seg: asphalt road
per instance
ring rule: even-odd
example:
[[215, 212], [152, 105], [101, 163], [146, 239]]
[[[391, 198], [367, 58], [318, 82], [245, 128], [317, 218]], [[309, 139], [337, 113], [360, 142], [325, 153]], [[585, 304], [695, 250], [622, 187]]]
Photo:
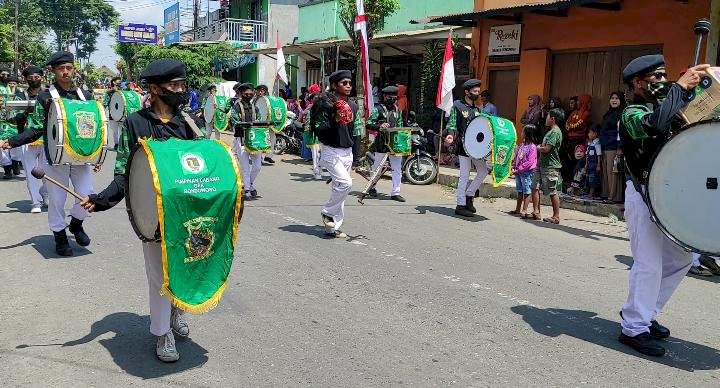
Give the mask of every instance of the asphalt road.
[[[720, 306], [717, 302], [717, 279], [686, 278], [659, 320], [672, 330], [668, 355], [659, 359], [644, 357], [618, 343], [619, 309], [626, 297], [628, 269], [632, 262], [624, 224], [575, 212], [563, 211], [564, 225], [556, 226], [520, 220], [503, 213], [515, 204], [506, 200], [485, 200], [478, 204], [480, 216], [471, 222], [453, 217], [453, 195], [439, 186], [417, 187], [403, 185], [404, 205], [383, 198], [359, 207], [354, 197], [348, 200], [346, 230], [350, 240], [324, 240], [320, 226], [320, 207], [330, 192], [325, 182], [311, 181], [310, 168], [291, 157], [263, 170], [256, 184], [264, 198], [246, 203], [229, 287], [218, 308], [208, 314], [189, 317], [192, 341], [178, 342], [181, 360], [174, 364], [161, 364], [154, 356], [155, 339], [148, 330], [147, 286], [140, 243], [131, 230], [124, 205], [92, 216], [85, 224], [93, 243], [72, 258], [57, 258], [45, 215], [30, 215], [24, 181], [0, 182], [0, 296], [0, 374], [3, 386], [346, 386], [585, 386], [718, 386], [720, 375]], [[111, 179], [110, 163], [95, 179], [96, 190], [104, 187]], [[365, 182], [356, 176], [354, 190], [361, 190]], [[389, 181], [382, 181], [380, 191], [389, 192]]]

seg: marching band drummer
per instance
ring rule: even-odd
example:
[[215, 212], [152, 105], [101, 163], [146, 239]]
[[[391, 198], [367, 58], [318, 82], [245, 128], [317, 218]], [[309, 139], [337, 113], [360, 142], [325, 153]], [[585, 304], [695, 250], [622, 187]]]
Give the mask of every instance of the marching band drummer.
[[702, 75], [709, 65], [701, 65], [690, 68], [669, 90], [667, 97], [660, 103], [649, 92], [653, 85], [666, 81], [665, 61], [663, 55], [648, 55], [633, 59], [623, 71], [623, 79], [632, 94], [631, 104], [623, 111], [620, 128], [620, 135], [624, 145], [625, 160], [630, 179], [627, 183], [625, 206], [625, 214], [634, 262], [629, 275], [629, 295], [622, 309], [622, 332], [618, 340], [643, 354], [654, 356], [664, 356], [665, 348], [654, 340], [670, 337], [670, 331], [655, 320], [691, 267], [691, 254], [670, 240], [651, 219], [648, 207], [643, 196], [646, 191], [652, 158], [670, 138], [670, 129], [680, 129], [672, 126], [675, 115], [688, 104], [692, 96], [689, 92], [699, 84]]
[[[402, 112], [396, 105], [399, 87], [395, 86], [386, 86], [382, 91], [383, 100], [377, 103], [373, 109], [366, 125], [368, 129], [378, 131], [378, 134], [373, 143], [375, 152], [374, 161], [371, 171], [375, 171], [378, 169], [385, 156], [390, 150], [387, 144], [388, 135], [385, 129], [402, 127], [404, 126]], [[400, 202], [406, 201], [400, 194], [400, 190], [402, 174], [402, 165], [403, 157], [391, 154], [388, 158], [392, 169], [392, 184], [391, 199]], [[369, 196], [377, 197], [377, 191], [375, 187], [369, 190]]]
[[[488, 170], [485, 160], [472, 158], [468, 156], [463, 146], [463, 137], [471, 121], [482, 113], [482, 105], [479, 100], [481, 92], [481, 81], [476, 79], [470, 79], [463, 84], [464, 94], [463, 100], [456, 100], [453, 105], [447, 126], [448, 134], [445, 140], [447, 144], [452, 143], [455, 137], [458, 137], [455, 152], [459, 159], [460, 167], [458, 185], [456, 192], [457, 205], [454, 214], [466, 217], [473, 217], [476, 212], [473, 201], [476, 192], [481, 186], [483, 181], [488, 174]], [[476, 170], [476, 176], [468, 186], [469, 175], [473, 165]]]
[[[51, 67], [51, 71], [55, 78], [54, 84], [47, 90], [43, 90], [37, 97], [34, 113], [29, 117], [26, 130], [2, 143], [0, 147], [7, 149], [18, 147], [32, 143], [44, 137], [46, 130], [49, 107], [53, 98], [53, 94], [62, 98], [76, 100], [92, 100], [94, 96], [89, 92], [76, 88], [73, 84], [75, 73], [74, 57], [72, 53], [64, 51], [59, 51], [52, 55], [46, 65]], [[49, 226], [53, 233], [57, 252], [60, 256], [72, 256], [73, 252], [69, 244], [66, 232], [66, 227], [73, 234], [77, 243], [81, 246], [88, 246], [91, 240], [83, 228], [83, 221], [89, 213], [76, 201], [71, 211], [71, 218], [69, 226], [66, 222], [65, 205], [68, 193], [55, 185], [47, 185], [49, 200], [48, 218]], [[93, 191], [92, 180], [92, 165], [49, 165], [44, 167], [47, 175], [65, 185], [72, 182], [75, 192], [82, 196], [87, 196]]]
[[[125, 196], [127, 180], [126, 166], [131, 152], [137, 145], [139, 139], [146, 138], [161, 139], [176, 138], [190, 140], [196, 137], [191, 125], [201, 127], [204, 123], [193, 115], [182, 116], [181, 106], [188, 98], [187, 89], [185, 84], [186, 72], [185, 65], [181, 62], [169, 59], [160, 59], [149, 64], [140, 77], [148, 83], [151, 96], [151, 107], [142, 109], [130, 115], [124, 122], [117, 154], [114, 179], [106, 189], [97, 194], [92, 194], [80, 204], [90, 212], [108, 210], [120, 202]], [[185, 338], [189, 336], [189, 328], [182, 311], [172, 306], [168, 297], [159, 294], [163, 284], [162, 254], [160, 242], [145, 242], [142, 246], [149, 289], [150, 319], [150, 332], [157, 337], [156, 355], [162, 362], [174, 362], [180, 358], [175, 345], [175, 335]], [[187, 123], [186, 118], [195, 122]]]
[[[247, 151], [243, 145], [243, 136], [244, 131], [235, 131], [236, 135], [232, 148], [234, 153], [240, 164], [242, 172], [244, 189], [244, 194], [246, 199], [256, 198], [259, 196], [254, 184], [262, 168], [263, 153], [251, 153]], [[231, 108], [230, 117], [233, 127], [242, 123], [251, 123], [257, 120], [259, 112], [256, 106], [253, 102], [254, 92], [253, 85], [249, 83], [237, 84], [232, 88], [235, 90], [237, 99], [233, 104]]]

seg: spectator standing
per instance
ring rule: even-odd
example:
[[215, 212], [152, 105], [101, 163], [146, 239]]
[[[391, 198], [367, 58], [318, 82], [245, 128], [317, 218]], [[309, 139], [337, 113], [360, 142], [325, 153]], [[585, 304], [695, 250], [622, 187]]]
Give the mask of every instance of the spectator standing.
[[575, 148], [578, 144], [586, 144], [587, 129], [591, 126], [590, 108], [591, 96], [586, 94], [577, 97], [577, 103], [573, 110], [573, 99], [571, 99], [569, 116], [566, 122], [565, 127], [567, 136], [564, 143], [563, 147], [565, 151], [562, 156], [562, 161], [563, 165], [562, 172], [563, 180], [568, 184], [572, 179], [572, 173], [574, 168], [575, 162], [573, 155]]
[[533, 125], [528, 125], [523, 128], [523, 143], [517, 149], [511, 166], [516, 178], [517, 204], [515, 210], [510, 212], [510, 214], [521, 216], [524, 218], [532, 218], [531, 214], [527, 213], [528, 203], [532, 193], [532, 187], [533, 173], [537, 166], [537, 150], [536, 146], [533, 142], [533, 135], [536, 129]]
[[618, 167], [622, 165], [622, 144], [619, 138], [618, 130], [622, 112], [625, 106], [625, 100], [624, 95], [620, 92], [613, 92], [610, 96], [609, 109], [605, 114], [599, 129], [600, 133], [600, 142], [602, 149], [601, 173], [602, 179], [602, 186], [601, 197], [606, 198], [608, 202], [619, 203], [623, 203], [623, 175]]
[[492, 116], [498, 116], [498, 112], [496, 106], [490, 102], [491, 95], [488, 89], [481, 91], [480, 98], [482, 108], [482, 112]]
[[588, 130], [588, 140], [586, 148], [586, 165], [588, 194], [591, 199], [599, 199], [599, 195], [601, 188], [601, 164], [602, 150], [599, 138], [598, 137], [598, 131], [595, 127]]
[[540, 219], [540, 195], [539, 190], [542, 189], [543, 193], [550, 196], [553, 210], [553, 216], [543, 219], [543, 221], [555, 224], [560, 224], [560, 202], [559, 193], [561, 189], [562, 181], [560, 174], [561, 165], [559, 152], [562, 141], [562, 133], [557, 123], [563, 120], [562, 113], [559, 109], [554, 109], [548, 112], [546, 124], [550, 129], [544, 136], [542, 144], [537, 147], [539, 154], [539, 173], [537, 177], [533, 179], [533, 190], [532, 195], [533, 205], [536, 210], [531, 217], [535, 219]]
[[540, 96], [535, 94], [528, 97], [528, 108], [524, 112], [521, 119], [521, 124], [526, 125], [533, 125], [537, 128], [540, 128], [542, 123], [542, 100]]

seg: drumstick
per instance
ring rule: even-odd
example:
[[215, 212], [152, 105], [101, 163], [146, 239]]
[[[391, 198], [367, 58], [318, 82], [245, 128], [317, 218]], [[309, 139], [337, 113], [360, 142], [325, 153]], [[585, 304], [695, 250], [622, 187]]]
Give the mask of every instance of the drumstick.
[[711, 22], [705, 18], [698, 20], [694, 26], [694, 31], [697, 36], [697, 41], [694, 54], [693, 66], [697, 66], [699, 62], [700, 52], [703, 40], [703, 39], [711, 30]]
[[34, 177], [38, 179], [44, 179], [49, 182], [56, 185], [79, 200], [82, 201], [85, 199], [78, 194], [71, 190], [67, 187], [56, 180], [50, 177], [46, 176], [45, 171], [39, 168], [40, 167], [36, 167], [32, 169], [31, 174]]

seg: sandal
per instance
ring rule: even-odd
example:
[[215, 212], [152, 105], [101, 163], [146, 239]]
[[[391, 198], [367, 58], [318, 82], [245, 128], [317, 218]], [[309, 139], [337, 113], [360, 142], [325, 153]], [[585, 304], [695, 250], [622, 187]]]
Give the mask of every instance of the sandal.
[[539, 213], [529, 213], [530, 215], [529, 219], [530, 218], [537, 221], [541, 220], [541, 218]]
[[522, 216], [522, 213], [514, 210], [510, 211], [508, 211], [507, 214], [514, 216]]
[[554, 224], [558, 224], [560, 223], [559, 219], [558, 219], [554, 217], [547, 217], [549, 218], [544, 218], [543, 221], [549, 223]]
[[532, 214], [530, 213], [525, 213], [520, 216], [521, 219], [530, 219], [532, 218]]

